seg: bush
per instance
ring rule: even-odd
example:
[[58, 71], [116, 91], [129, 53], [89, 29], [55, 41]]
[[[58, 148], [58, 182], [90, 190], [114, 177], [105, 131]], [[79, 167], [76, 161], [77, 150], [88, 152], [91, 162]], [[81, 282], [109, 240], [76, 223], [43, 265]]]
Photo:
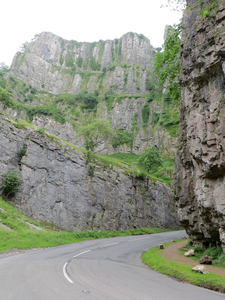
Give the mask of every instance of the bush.
[[162, 160], [159, 152], [154, 145], [151, 147], [147, 148], [141, 155], [138, 162], [140, 166], [141, 166], [148, 172], [156, 172], [161, 165], [162, 167]]
[[15, 194], [18, 190], [18, 187], [21, 182], [21, 179], [18, 174], [16, 170], [13, 170], [13, 171], [3, 174], [4, 180], [4, 182], [2, 186], [1, 185], [1, 189], [3, 189], [3, 194], [7, 196], [11, 196]]

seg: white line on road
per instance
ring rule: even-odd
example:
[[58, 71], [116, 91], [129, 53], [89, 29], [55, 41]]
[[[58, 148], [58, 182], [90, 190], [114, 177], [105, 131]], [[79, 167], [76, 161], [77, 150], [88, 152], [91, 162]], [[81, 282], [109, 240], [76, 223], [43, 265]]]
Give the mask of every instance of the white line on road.
[[115, 245], [120, 244], [118, 243], [112, 243], [114, 244], [109, 244], [101, 247], [99, 248], [103, 248]]
[[[73, 283], [73, 282], [70, 278], [67, 273], [66, 268], [69, 262], [66, 262], [63, 267], [63, 273], [66, 279], [71, 283]], [[72, 257], [75, 258], [83, 254], [91, 251], [92, 250], [89, 250], [82, 252]]]
[[88, 251], [85, 251], [74, 256], [73, 257], [73, 258], [77, 258], [76, 257], [88, 252], [92, 251], [90, 250], [86, 250]]
[[73, 282], [69, 277], [66, 271], [66, 268], [68, 264], [68, 263], [67, 261], [63, 267], [63, 273], [66, 279], [71, 283], [73, 283]]

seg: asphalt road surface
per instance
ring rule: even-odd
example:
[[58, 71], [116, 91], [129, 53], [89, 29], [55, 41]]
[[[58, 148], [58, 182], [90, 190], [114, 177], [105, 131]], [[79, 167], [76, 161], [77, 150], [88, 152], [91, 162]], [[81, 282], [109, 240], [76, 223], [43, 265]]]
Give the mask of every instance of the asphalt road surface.
[[0, 258], [0, 300], [84, 300], [108, 300], [132, 299], [139, 300], [196, 300], [214, 300], [225, 299], [225, 295], [184, 283], [178, 281], [165, 275], [160, 274], [146, 266], [141, 259], [142, 253], [159, 244], [182, 238], [185, 234], [183, 230], [178, 232], [173, 232], [142, 236], [120, 237], [99, 240], [87, 241], [74, 244], [39, 250], [7, 257]]

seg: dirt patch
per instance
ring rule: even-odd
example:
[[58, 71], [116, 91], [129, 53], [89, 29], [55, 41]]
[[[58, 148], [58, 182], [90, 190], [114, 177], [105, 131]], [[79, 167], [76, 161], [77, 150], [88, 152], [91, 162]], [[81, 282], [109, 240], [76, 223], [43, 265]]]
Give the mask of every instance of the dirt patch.
[[[197, 261], [195, 261], [190, 258], [186, 257], [179, 252], [179, 249], [185, 247], [185, 246], [187, 243], [187, 241], [186, 240], [181, 242], [172, 244], [168, 246], [164, 249], [162, 251], [164, 256], [172, 261], [176, 261], [184, 263], [193, 268], [194, 267], [200, 263]], [[208, 265], [204, 265], [206, 269], [208, 272], [223, 276], [225, 277], [225, 269]]]

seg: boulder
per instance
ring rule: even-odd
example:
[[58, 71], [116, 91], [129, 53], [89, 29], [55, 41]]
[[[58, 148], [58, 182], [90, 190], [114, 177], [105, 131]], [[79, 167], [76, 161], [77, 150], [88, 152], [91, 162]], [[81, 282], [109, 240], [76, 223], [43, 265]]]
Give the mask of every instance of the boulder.
[[205, 267], [202, 265], [199, 265], [195, 266], [193, 269], [192, 267], [192, 271], [194, 271], [199, 273], [206, 274], [210, 272], [206, 271]]
[[207, 256], [204, 256], [199, 260], [200, 264], [204, 264], [211, 265], [212, 263], [212, 258], [211, 257], [206, 255]]
[[184, 255], [187, 257], [194, 256], [195, 255], [194, 250], [195, 249], [190, 249], [187, 253], [186, 251]]

